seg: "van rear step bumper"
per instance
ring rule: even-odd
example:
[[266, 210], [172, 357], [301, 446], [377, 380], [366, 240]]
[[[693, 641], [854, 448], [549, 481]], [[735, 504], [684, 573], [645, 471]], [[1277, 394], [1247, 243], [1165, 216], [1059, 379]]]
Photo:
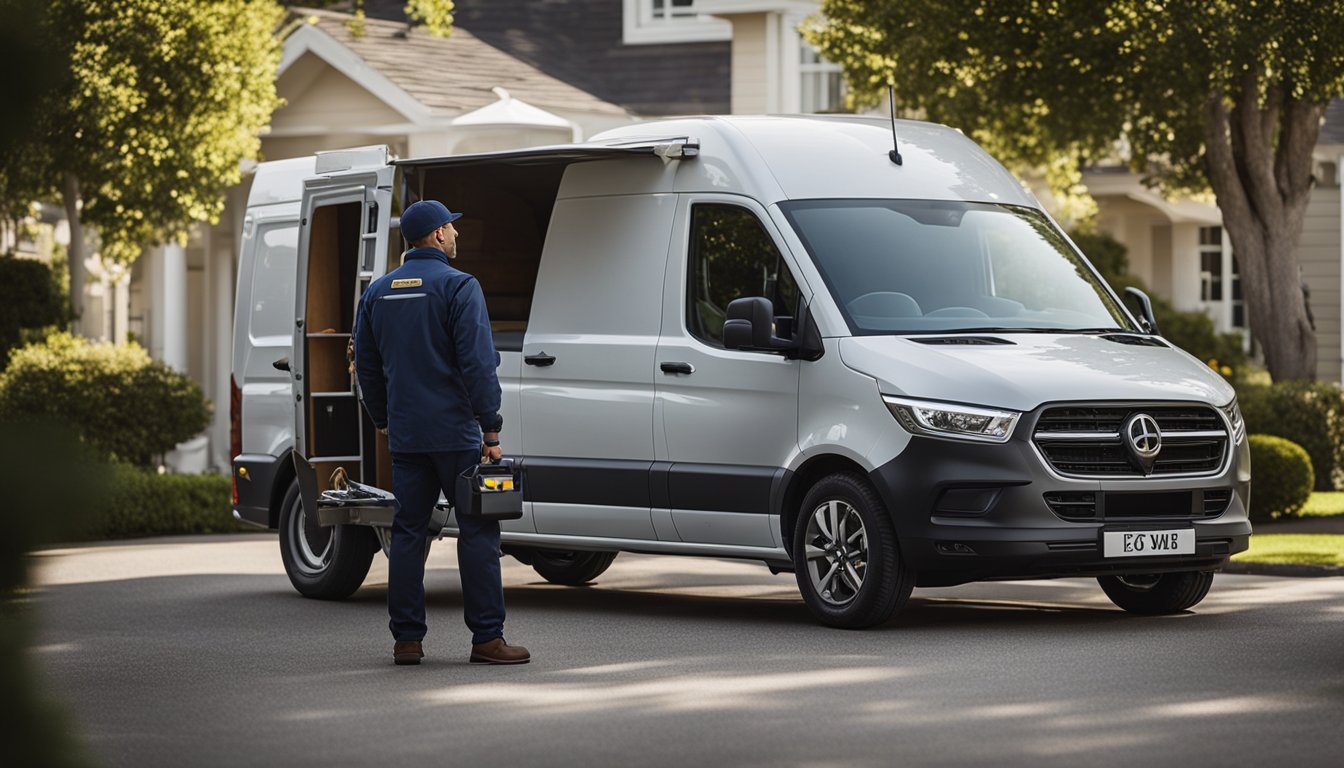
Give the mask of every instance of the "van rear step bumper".
[[[368, 486], [361, 486], [377, 495], [373, 498], [355, 498], [341, 497], [338, 492], [326, 491], [317, 500], [319, 525], [324, 527], [338, 525], [361, 525], [388, 529], [392, 528], [397, 506], [395, 497], [386, 491]], [[435, 535], [444, 528], [453, 510], [452, 506], [441, 499], [435, 506], [428, 529], [431, 535]]]

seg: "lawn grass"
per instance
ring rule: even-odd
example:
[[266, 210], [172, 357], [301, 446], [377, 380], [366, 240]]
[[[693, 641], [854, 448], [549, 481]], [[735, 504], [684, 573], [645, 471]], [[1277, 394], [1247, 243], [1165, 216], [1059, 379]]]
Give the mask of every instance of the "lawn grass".
[[1300, 514], [1304, 516], [1323, 516], [1344, 515], [1344, 492], [1338, 491], [1313, 492]]
[[1344, 535], [1326, 534], [1256, 534], [1251, 537], [1249, 550], [1231, 557], [1234, 562], [1251, 562], [1284, 564], [1344, 566]]

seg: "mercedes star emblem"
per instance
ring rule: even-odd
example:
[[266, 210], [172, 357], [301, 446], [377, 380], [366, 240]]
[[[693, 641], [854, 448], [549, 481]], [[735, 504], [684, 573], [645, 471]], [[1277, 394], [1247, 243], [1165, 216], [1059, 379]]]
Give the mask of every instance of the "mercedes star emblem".
[[1131, 454], [1138, 463], [1145, 475], [1151, 473], [1156, 459], [1161, 449], [1161, 432], [1158, 424], [1152, 416], [1146, 413], [1136, 413], [1126, 421], [1123, 430], [1124, 438]]

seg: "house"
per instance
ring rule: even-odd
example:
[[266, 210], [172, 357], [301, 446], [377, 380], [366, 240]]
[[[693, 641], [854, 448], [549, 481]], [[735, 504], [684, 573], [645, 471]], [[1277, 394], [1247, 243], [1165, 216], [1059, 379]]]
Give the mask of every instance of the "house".
[[[454, 25], [563, 80], [644, 117], [690, 114], [806, 113], [836, 111], [842, 107], [839, 67], [821, 59], [796, 31], [805, 18], [818, 10], [816, 0], [567, 0], [563, 2], [528, 0], [455, 0]], [[399, 0], [366, 0], [365, 9], [371, 15], [400, 20], [404, 3]]]

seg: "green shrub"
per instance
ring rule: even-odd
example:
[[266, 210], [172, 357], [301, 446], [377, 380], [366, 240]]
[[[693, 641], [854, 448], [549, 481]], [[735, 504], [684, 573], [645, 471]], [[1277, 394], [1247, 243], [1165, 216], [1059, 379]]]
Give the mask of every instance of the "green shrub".
[[32, 344], [13, 352], [9, 366], [0, 377], [0, 421], [56, 420], [69, 424], [91, 446], [108, 456], [141, 466], [151, 466], [155, 458], [202, 431], [209, 422], [211, 408], [193, 381], [153, 359], [138, 345], [115, 346], [57, 333], [38, 344]]
[[42, 332], [55, 326], [62, 326], [68, 321], [68, 309], [65, 297], [48, 265], [35, 260], [0, 254], [0, 370], [4, 369], [11, 352], [33, 336], [46, 335]]
[[1243, 385], [1238, 388], [1238, 400], [1248, 432], [1278, 436], [1293, 441], [1306, 450], [1315, 470], [1315, 490], [1324, 491], [1344, 489], [1344, 394], [1335, 383], [1311, 381], [1289, 381], [1266, 385]]
[[222, 474], [182, 475], [160, 475], [153, 471], [121, 464], [115, 466], [111, 473], [110, 490], [95, 504], [93, 529], [89, 531], [89, 538], [106, 539], [160, 535], [221, 533], [243, 530], [232, 516], [230, 477]]
[[1313, 483], [1313, 471], [1310, 458], [1302, 447], [1288, 440], [1270, 435], [1254, 434], [1249, 436], [1252, 472], [1252, 488], [1249, 515], [1253, 522], [1266, 522], [1277, 517], [1289, 517], [1298, 515], [1310, 496]]

